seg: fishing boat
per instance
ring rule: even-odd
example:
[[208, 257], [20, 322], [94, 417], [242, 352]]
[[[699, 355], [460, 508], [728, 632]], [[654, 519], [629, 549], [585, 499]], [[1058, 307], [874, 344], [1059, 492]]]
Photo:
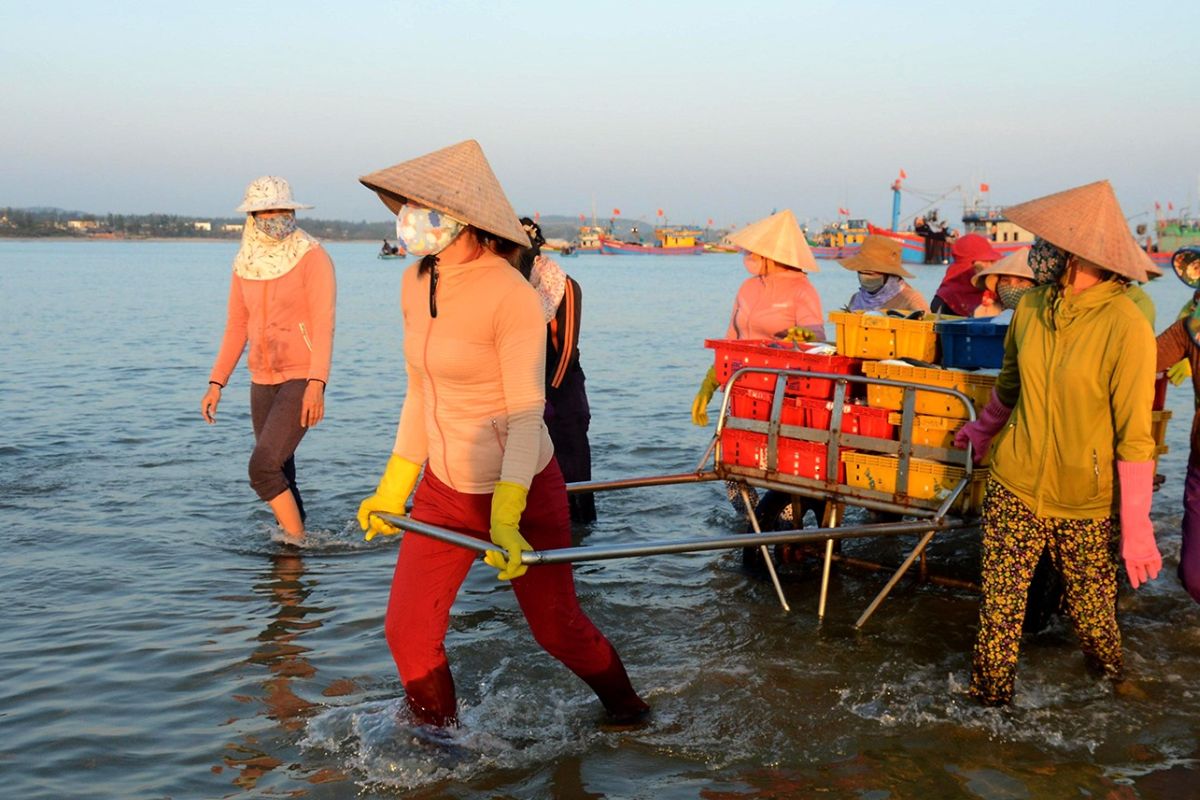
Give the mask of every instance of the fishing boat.
[[[604, 235], [600, 236], [601, 253], [605, 255], [699, 255], [704, 253], [704, 244], [699, 238], [703, 232], [697, 229], [669, 228], [656, 228], [654, 232], [658, 245], [649, 245], [638, 242], [627, 242], [614, 239]], [[636, 228], [631, 232], [636, 234]]]
[[868, 233], [869, 222], [864, 219], [849, 219], [827, 225], [814, 237], [808, 241], [815, 258], [833, 260], [847, 258], [857, 253], [863, 240]]
[[585, 225], [579, 228], [578, 236], [574, 244], [574, 248], [576, 252], [600, 254], [601, 250], [601, 244], [600, 240], [601, 236], [605, 234], [605, 229], [599, 226], [593, 225], [589, 226]]

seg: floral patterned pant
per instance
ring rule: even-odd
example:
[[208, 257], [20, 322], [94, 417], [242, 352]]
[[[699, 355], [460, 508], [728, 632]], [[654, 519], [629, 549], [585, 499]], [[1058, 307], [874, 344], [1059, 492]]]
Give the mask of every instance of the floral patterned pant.
[[982, 587], [983, 593], [969, 692], [976, 699], [991, 706], [1009, 702], [1012, 697], [1028, 589], [1040, 555], [1046, 547], [1063, 580], [1065, 607], [1089, 664], [1111, 678], [1119, 678], [1123, 670], [1120, 634], [1116, 620], [1117, 558], [1114, 519], [1071, 519], [1036, 516], [1024, 502], [993, 480], [988, 485], [983, 510]]

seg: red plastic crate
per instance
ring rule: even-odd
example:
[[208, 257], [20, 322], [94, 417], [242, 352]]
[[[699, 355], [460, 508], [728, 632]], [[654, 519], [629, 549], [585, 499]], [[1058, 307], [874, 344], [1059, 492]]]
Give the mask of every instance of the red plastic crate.
[[[861, 360], [838, 355], [813, 355], [807, 352], [809, 346], [774, 340], [705, 340], [705, 346], [715, 350], [715, 371], [718, 382], [724, 385], [736, 370], [745, 367], [759, 367], [839, 374], [861, 374]], [[786, 390], [788, 394], [829, 399], [833, 396], [834, 382], [829, 379], [790, 378]], [[739, 384], [755, 388], [774, 389], [776, 377], [768, 374], [753, 374], [740, 379]]]
[[[773, 400], [773, 391], [746, 387], [740, 384], [730, 387], [730, 415], [739, 418], [766, 421], [770, 419], [770, 413]], [[781, 424], [801, 426], [806, 424], [804, 411], [800, 398], [784, 395], [780, 418]]]
[[[824, 481], [828, 478], [827, 445], [781, 437], [778, 440], [777, 470], [779, 474], [799, 476]], [[719, 459], [722, 464], [741, 466], [765, 470], [767, 466], [767, 449], [768, 437], [764, 434], [732, 429], [724, 429], [721, 434]], [[838, 482], [844, 482], [845, 472], [840, 450], [836, 465]]]
[[[779, 473], [825, 481], [829, 476], [829, 466], [827, 462], [827, 448], [825, 444], [780, 437], [778, 441], [778, 452], [777, 469]], [[834, 466], [838, 483], [843, 482], [845, 472], [840, 448]]]
[[[846, 433], [891, 440], [896, 439], [895, 426], [889, 422], [890, 411], [884, 409], [851, 403], [843, 405], [843, 424], [842, 431]], [[807, 427], [829, 430], [832, 419], [832, 405], [830, 401], [803, 397], [800, 401], [804, 408]]]
[[760, 469], [766, 469], [767, 461], [767, 435], [748, 431], [730, 429], [726, 428], [721, 433], [719, 453], [719, 461], [723, 464], [750, 467]]

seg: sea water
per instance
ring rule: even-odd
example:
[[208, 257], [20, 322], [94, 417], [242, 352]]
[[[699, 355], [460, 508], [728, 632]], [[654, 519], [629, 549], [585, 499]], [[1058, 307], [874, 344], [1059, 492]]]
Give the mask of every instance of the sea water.
[[[781, 577], [793, 611], [783, 614], [770, 583], [742, 569], [738, 552], [720, 552], [581, 563], [575, 573], [582, 605], [614, 643], [655, 715], [647, 728], [621, 734], [599, 729], [599, 705], [583, 684], [534, 644], [508, 587], [482, 564], [472, 569], [455, 605], [446, 644], [459, 691], [462, 728], [446, 735], [410, 724], [382, 628], [397, 540], [363, 542], [353, 518], [387, 461], [404, 393], [398, 287], [404, 262], [377, 259], [375, 243], [331, 244], [338, 277], [338, 326], [325, 420], [300, 445], [297, 462], [312, 531], [302, 551], [280, 543], [268, 511], [246, 484], [246, 462], [252, 446], [245, 365], [225, 390], [215, 426], [204, 425], [198, 409], [222, 330], [234, 242], [0, 242], [0, 608], [0, 772], [6, 797], [206, 798], [251, 796], [520, 798], [1025, 797], [1182, 798], [1200, 793], [1200, 611], [1174, 578], [1192, 400], [1189, 386], [1169, 392], [1170, 428], [1153, 515], [1166, 566], [1144, 590], [1120, 589], [1119, 611], [1128, 668], [1145, 698], [1115, 698], [1108, 684], [1088, 676], [1069, 627], [1060, 621], [1023, 645], [1015, 704], [1005, 709], [982, 709], [965, 697], [978, 597], [905, 579], [861, 631], [853, 623], [884, 583], [884, 574], [835, 569], [827, 616], [817, 621], [819, 575], [808, 565], [786, 566]], [[743, 271], [738, 257], [580, 257], [560, 262], [584, 287], [582, 357], [593, 414], [591, 438], [597, 480], [665, 474], [695, 469], [713, 431], [690, 425], [690, 402], [712, 357], [702, 340], [722, 337]], [[717, 484], [615, 491], [597, 496], [599, 520], [575, 530], [580, 545], [725, 535], [743, 528]], [[976, 563], [978, 535], [968, 532], [935, 538], [931, 566], [951, 570]], [[828, 311], [847, 302], [855, 275], [825, 261], [813, 279]], [[1163, 330], [1190, 293], [1170, 275], [1149, 285]], [[914, 539], [848, 543], [850, 553], [898, 561]], [[915, 266], [914, 284], [930, 298], [944, 270]]]

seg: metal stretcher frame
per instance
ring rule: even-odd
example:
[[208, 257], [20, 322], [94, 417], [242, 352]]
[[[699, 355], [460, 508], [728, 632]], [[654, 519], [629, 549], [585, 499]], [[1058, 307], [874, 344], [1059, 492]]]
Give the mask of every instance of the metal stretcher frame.
[[[753, 367], [735, 371], [726, 386], [731, 388], [742, 375], [764, 373], [777, 376], [770, 417], [765, 421], [729, 417], [731, 391], [726, 390], [715, 434], [694, 472], [568, 484], [568, 493], [595, 492], [727, 480], [738, 481], [753, 534], [630, 543], [604, 546], [590, 545], [521, 553], [525, 565], [567, 563], [760, 546], [782, 609], [790, 611], [768, 547], [777, 544], [823, 543], [825, 548], [818, 616], [824, 615], [835, 540], [919, 534], [919, 540], [854, 625], [861, 629], [938, 532], [969, 527], [974, 523], [948, 514], [971, 481], [973, 463], [970, 447], [964, 451], [912, 444], [916, 391], [941, 393], [961, 400], [971, 421], [975, 419], [973, 403], [966, 395], [952, 388], [852, 375]], [[895, 492], [889, 493], [837, 483], [838, 468], [825, 471], [833, 474], [824, 481], [777, 472], [778, 438], [783, 437], [826, 444], [827, 464], [838, 465], [840, 447], [898, 456]], [[842, 432], [843, 410], [851, 383], [893, 386], [903, 390], [899, 441]], [[819, 527], [762, 533], [748, 497], [749, 487], [770, 489], [826, 501], [830, 510]], [[780, 424], [787, 377], [834, 381], [830, 430]], [[934, 500], [911, 498], [906, 494], [913, 457], [961, 464], [964, 475], [947, 496]], [[767, 434], [767, 465], [763, 470], [720, 463], [714, 455], [725, 428]], [[378, 516], [398, 528], [482, 553], [496, 548], [490, 542], [396, 514], [374, 512]], [[918, 517], [912, 521], [841, 526], [841, 513], [846, 504]], [[706, 469], [710, 456], [714, 458], [714, 468]]]

